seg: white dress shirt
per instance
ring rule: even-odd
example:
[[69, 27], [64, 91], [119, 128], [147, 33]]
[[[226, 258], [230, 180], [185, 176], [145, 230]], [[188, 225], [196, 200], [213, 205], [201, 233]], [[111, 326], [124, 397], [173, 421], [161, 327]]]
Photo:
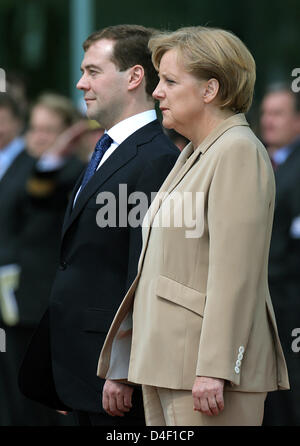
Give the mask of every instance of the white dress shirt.
[[[111, 137], [113, 141], [110, 146], [106, 151], [103, 156], [97, 168], [97, 171], [118, 147], [122, 143], [131, 135], [138, 130], [144, 126], [157, 119], [156, 111], [153, 109], [132, 116], [118, 123], [107, 131], [104, 131]], [[81, 188], [81, 185], [75, 197], [73, 205], [74, 206]]]
[[156, 112], [155, 110], [149, 110], [130, 117], [118, 123], [109, 130], [104, 132], [112, 138], [113, 142], [109, 148], [105, 153], [100, 162], [97, 169], [103, 164], [122, 142], [123, 142], [131, 135], [140, 128], [157, 119]]
[[0, 179], [2, 178], [10, 166], [18, 155], [23, 151], [25, 146], [24, 139], [21, 137], [17, 137], [5, 147], [4, 148], [0, 150]]

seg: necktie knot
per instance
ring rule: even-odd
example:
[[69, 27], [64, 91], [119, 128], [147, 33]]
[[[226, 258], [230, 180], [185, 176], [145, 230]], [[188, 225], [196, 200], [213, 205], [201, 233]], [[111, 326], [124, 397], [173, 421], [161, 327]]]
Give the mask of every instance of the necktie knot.
[[113, 141], [111, 137], [106, 133], [98, 140], [98, 141], [95, 147], [95, 151], [99, 152], [100, 150], [104, 154], [105, 152], [110, 146]]
[[99, 139], [97, 143], [90, 161], [88, 165], [82, 182], [81, 188], [82, 190], [94, 174], [103, 156], [106, 151], [110, 146], [113, 141], [111, 137], [106, 133]]

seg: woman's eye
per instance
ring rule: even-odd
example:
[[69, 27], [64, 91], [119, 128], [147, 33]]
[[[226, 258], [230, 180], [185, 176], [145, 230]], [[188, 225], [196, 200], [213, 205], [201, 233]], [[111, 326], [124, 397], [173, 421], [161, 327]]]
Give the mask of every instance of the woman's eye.
[[174, 81], [170, 79], [166, 79], [166, 82], [169, 84], [175, 84], [175, 81]]

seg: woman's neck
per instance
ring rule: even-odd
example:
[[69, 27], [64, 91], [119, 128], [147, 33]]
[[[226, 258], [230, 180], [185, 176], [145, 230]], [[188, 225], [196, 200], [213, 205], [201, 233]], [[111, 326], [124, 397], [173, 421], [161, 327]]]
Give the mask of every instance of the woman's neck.
[[220, 124], [227, 119], [235, 114], [232, 110], [222, 110], [218, 108], [214, 108], [206, 111], [201, 121], [196, 124], [194, 130], [191, 135], [190, 140], [193, 142], [194, 151], [210, 133]]

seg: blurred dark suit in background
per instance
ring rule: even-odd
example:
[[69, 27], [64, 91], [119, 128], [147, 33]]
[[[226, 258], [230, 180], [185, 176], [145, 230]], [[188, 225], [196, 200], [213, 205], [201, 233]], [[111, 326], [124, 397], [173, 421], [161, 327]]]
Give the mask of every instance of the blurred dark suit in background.
[[52, 102], [43, 101], [32, 109], [29, 134], [26, 142], [19, 135], [22, 124], [17, 106], [8, 94], [2, 94], [0, 100], [0, 111], [2, 119], [0, 134], [1, 153], [6, 155], [10, 162], [0, 179], [0, 264], [2, 273], [8, 265], [15, 265], [20, 271], [11, 299], [15, 301], [16, 306], [7, 307], [2, 296], [1, 305], [1, 326], [6, 331], [6, 353], [1, 355], [0, 380], [0, 425], [50, 425], [73, 424], [73, 420], [48, 409], [26, 398], [20, 393], [17, 383], [17, 373], [28, 343], [36, 326], [48, 303], [49, 293], [56, 268], [60, 239], [61, 228], [69, 194], [85, 165], [74, 156], [54, 165], [53, 156], [47, 169], [38, 160], [42, 154], [47, 152], [58, 136], [70, 126], [73, 120], [74, 110], [65, 98], [52, 96]]
[[270, 292], [276, 315], [279, 333], [288, 368], [291, 390], [284, 392], [272, 392], [268, 394], [265, 406], [264, 425], [300, 425], [300, 353], [292, 349], [293, 340], [292, 331], [300, 326], [300, 112], [299, 97], [291, 91], [289, 87], [278, 84], [270, 87], [264, 98], [262, 105], [261, 127], [262, 137], [268, 149], [275, 172], [276, 188], [276, 199], [269, 262], [269, 282]]

